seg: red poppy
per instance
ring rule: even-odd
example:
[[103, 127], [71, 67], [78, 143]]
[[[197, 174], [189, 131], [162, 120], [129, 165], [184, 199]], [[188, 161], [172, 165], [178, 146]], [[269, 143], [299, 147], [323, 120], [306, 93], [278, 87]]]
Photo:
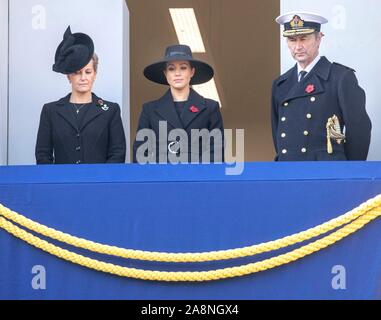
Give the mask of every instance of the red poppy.
[[199, 109], [195, 106], [191, 106], [190, 109], [191, 112], [194, 113], [200, 112], [199, 111]]
[[305, 92], [306, 90], [306, 94], [307, 93], [309, 94], [315, 91], [315, 88], [313, 84], [309, 84], [306, 88]]

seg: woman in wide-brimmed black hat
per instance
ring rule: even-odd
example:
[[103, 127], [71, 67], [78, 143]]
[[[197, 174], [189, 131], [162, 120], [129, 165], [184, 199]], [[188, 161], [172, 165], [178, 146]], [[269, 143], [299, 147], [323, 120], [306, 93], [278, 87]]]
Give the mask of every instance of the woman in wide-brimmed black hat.
[[219, 103], [213, 100], [204, 98], [191, 88], [191, 86], [208, 82], [214, 75], [213, 67], [204, 62], [194, 59], [190, 48], [185, 45], [172, 45], [167, 48], [163, 59], [146, 67], [143, 72], [146, 78], [156, 83], [169, 86], [168, 90], [160, 99], [144, 104], [140, 117], [136, 137], [133, 148], [134, 162], [145, 163], [179, 163], [200, 162], [204, 163], [211, 162], [222, 162], [224, 158], [223, 123]]
[[71, 85], [71, 93], [59, 100], [44, 105], [41, 114], [35, 153], [37, 164], [70, 164], [93, 163], [124, 163], [126, 150], [125, 136], [120, 114], [120, 108], [118, 104], [101, 99], [91, 92], [96, 78], [98, 65], [98, 57], [94, 52], [94, 45], [92, 39], [84, 33], [71, 33], [70, 27], [68, 27], [61, 42], [56, 51], [53, 71], [66, 75]]

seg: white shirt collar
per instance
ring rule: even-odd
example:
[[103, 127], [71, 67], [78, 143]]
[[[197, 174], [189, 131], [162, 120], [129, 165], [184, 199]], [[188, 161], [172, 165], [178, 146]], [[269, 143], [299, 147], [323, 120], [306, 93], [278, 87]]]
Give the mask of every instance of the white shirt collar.
[[298, 64], [297, 63], [298, 69], [298, 78], [299, 76], [301, 71], [306, 71], [307, 73], [308, 74], [315, 66], [319, 61], [321, 59], [321, 55], [318, 55], [305, 69], [301, 69], [303, 68]]

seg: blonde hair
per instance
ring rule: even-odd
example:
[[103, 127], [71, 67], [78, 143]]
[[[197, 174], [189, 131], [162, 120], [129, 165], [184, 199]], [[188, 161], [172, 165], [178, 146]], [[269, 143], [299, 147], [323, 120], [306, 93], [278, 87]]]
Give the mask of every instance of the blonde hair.
[[99, 59], [98, 55], [95, 53], [94, 53], [92, 58], [94, 71], [97, 72], [98, 69]]

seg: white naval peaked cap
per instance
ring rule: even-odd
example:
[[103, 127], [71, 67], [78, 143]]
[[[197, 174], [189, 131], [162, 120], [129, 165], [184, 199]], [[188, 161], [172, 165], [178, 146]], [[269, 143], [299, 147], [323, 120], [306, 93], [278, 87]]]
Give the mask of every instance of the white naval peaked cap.
[[275, 20], [277, 23], [284, 26], [284, 30], [283, 35], [286, 37], [310, 34], [314, 32], [320, 32], [321, 26], [329, 21], [326, 18], [318, 14], [310, 12], [300, 12], [294, 11], [296, 12], [291, 12], [280, 15]]

